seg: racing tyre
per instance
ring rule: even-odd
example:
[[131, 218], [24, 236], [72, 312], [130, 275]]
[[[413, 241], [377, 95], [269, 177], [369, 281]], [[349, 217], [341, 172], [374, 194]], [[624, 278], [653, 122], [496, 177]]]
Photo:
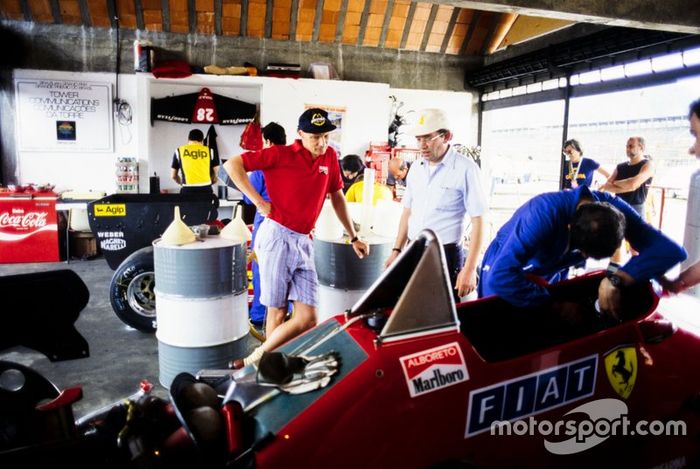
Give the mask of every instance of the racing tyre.
[[113, 276], [110, 285], [110, 302], [117, 316], [127, 325], [144, 332], [153, 333], [156, 329], [155, 287], [155, 279], [153, 255], [153, 249], [150, 245], [133, 253], [122, 262]]

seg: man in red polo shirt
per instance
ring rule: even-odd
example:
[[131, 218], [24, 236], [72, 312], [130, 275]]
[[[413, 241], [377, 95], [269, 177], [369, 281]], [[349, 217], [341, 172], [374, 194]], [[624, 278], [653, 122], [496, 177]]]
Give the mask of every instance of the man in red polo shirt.
[[[369, 245], [358, 238], [346, 206], [337, 154], [328, 144], [330, 132], [337, 127], [329, 121], [327, 112], [318, 108], [307, 109], [299, 118], [298, 129], [299, 139], [289, 146], [278, 145], [269, 148], [232, 157], [223, 166], [235, 184], [255, 205], [259, 213], [266, 217], [258, 229], [255, 249], [259, 264], [261, 289], [260, 302], [267, 307], [266, 328], [266, 341], [245, 359], [233, 361], [235, 368], [257, 363], [264, 351], [270, 351], [299, 334], [315, 326], [318, 300], [318, 281], [314, 263], [313, 245], [308, 235], [313, 228], [328, 193], [337, 216], [350, 236], [353, 249], [360, 259], [369, 254]], [[249, 182], [246, 171], [262, 170], [266, 181], [270, 202], [265, 201]], [[294, 301], [294, 313], [291, 319], [285, 322], [287, 300]]]

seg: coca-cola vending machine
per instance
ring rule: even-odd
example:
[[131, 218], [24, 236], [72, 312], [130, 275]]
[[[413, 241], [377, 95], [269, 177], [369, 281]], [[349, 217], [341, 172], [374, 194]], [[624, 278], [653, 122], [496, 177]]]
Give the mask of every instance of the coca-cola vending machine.
[[59, 250], [56, 205], [57, 195], [52, 192], [37, 192], [29, 193], [0, 193], [0, 263], [41, 262], [52, 262], [59, 261]]

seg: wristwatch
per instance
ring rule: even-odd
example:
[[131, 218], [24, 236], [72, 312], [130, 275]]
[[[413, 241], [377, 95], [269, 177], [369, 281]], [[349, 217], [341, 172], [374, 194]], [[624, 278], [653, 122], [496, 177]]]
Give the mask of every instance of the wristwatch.
[[610, 261], [606, 270], [606, 275], [614, 274], [616, 272], [620, 269], [621, 265], [615, 262]]
[[620, 288], [624, 286], [623, 281], [621, 277], [612, 273], [610, 273], [606, 275], [608, 279], [612, 286], [616, 288]]

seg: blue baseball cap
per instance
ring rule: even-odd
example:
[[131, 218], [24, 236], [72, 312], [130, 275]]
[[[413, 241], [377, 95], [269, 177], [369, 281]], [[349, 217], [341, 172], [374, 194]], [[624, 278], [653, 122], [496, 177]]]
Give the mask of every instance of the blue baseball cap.
[[319, 108], [310, 108], [299, 116], [298, 129], [306, 133], [317, 134], [329, 132], [336, 129], [336, 125], [332, 124], [328, 117], [328, 113], [324, 110]]

